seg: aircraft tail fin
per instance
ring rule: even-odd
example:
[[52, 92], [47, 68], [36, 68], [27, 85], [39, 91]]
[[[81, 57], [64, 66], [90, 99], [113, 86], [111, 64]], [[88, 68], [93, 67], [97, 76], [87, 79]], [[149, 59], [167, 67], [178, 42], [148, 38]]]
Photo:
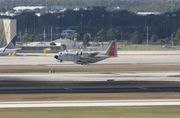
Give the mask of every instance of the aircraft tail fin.
[[113, 40], [110, 44], [106, 51], [106, 55], [108, 55], [110, 57], [117, 57], [117, 45], [115, 40]]
[[17, 38], [16, 34], [11, 40], [5, 47], [3, 52], [7, 49], [11, 49], [15, 48], [16, 43], [17, 39]]

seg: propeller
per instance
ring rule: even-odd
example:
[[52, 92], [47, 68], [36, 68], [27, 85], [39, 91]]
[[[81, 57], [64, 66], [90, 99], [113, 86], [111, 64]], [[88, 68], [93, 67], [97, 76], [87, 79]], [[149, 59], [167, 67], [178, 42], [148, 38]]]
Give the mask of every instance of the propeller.
[[57, 59], [58, 59], [58, 55], [55, 55], [54, 58]]
[[76, 50], [76, 55], [79, 55], [79, 53], [82, 57], [83, 52], [82, 54], [82, 48], [80, 53], [77, 51]]
[[76, 55], [79, 55], [78, 51], [76, 51]]
[[83, 53], [81, 48], [81, 50], [80, 55], [84, 54]]

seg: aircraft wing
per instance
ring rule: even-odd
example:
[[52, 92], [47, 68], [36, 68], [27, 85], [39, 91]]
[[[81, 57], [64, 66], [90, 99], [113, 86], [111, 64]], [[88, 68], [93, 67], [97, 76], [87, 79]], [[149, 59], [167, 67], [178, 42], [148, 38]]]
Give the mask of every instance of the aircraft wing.
[[81, 56], [81, 61], [88, 62], [93, 63], [91, 62], [96, 62], [97, 61], [95, 57], [95, 56], [99, 54], [101, 52], [95, 52], [91, 53], [86, 53], [86, 54]]
[[93, 57], [81, 57], [81, 61], [84, 62], [86, 62], [91, 63], [96, 61], [97, 60]]
[[86, 53], [82, 54], [81, 58], [90, 58], [95, 56], [101, 52], [93, 52], [91, 53]]

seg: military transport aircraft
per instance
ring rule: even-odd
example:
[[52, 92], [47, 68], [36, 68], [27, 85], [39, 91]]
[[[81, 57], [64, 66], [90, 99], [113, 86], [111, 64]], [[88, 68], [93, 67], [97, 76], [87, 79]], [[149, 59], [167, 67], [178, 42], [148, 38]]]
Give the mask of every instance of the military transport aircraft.
[[53, 57], [61, 62], [66, 61], [71, 61], [77, 64], [86, 65], [84, 64], [94, 63], [108, 58], [113, 57], [117, 57], [117, 48], [116, 41], [113, 40], [110, 44], [105, 53], [96, 52], [90, 53], [92, 52], [88, 53], [84, 53], [81, 51], [80, 53], [76, 52], [60, 52]]

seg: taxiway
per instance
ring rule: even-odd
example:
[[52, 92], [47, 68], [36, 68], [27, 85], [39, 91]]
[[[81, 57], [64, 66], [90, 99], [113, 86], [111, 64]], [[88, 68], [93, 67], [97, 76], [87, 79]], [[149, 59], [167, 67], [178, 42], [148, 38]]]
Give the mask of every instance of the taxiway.
[[[116, 58], [109, 58], [105, 60], [95, 63], [93, 64], [166, 64], [180, 64], [180, 55], [120, 55]], [[39, 65], [56, 66], [66, 66], [71, 65], [80, 66], [71, 62], [65, 62], [61, 63], [54, 59], [53, 55], [49, 55], [47, 56], [17, 56], [13, 57], [7, 56], [0, 56], [0, 65]]]
[[20, 74], [16, 73], [13, 74], [9, 73], [4, 74], [0, 74], [0, 80], [3, 81], [106, 81], [110, 80], [117, 81], [180, 81], [180, 73], [178, 72], [148, 72], [150, 73], [144, 72], [125, 72], [121, 73], [18, 73]]

